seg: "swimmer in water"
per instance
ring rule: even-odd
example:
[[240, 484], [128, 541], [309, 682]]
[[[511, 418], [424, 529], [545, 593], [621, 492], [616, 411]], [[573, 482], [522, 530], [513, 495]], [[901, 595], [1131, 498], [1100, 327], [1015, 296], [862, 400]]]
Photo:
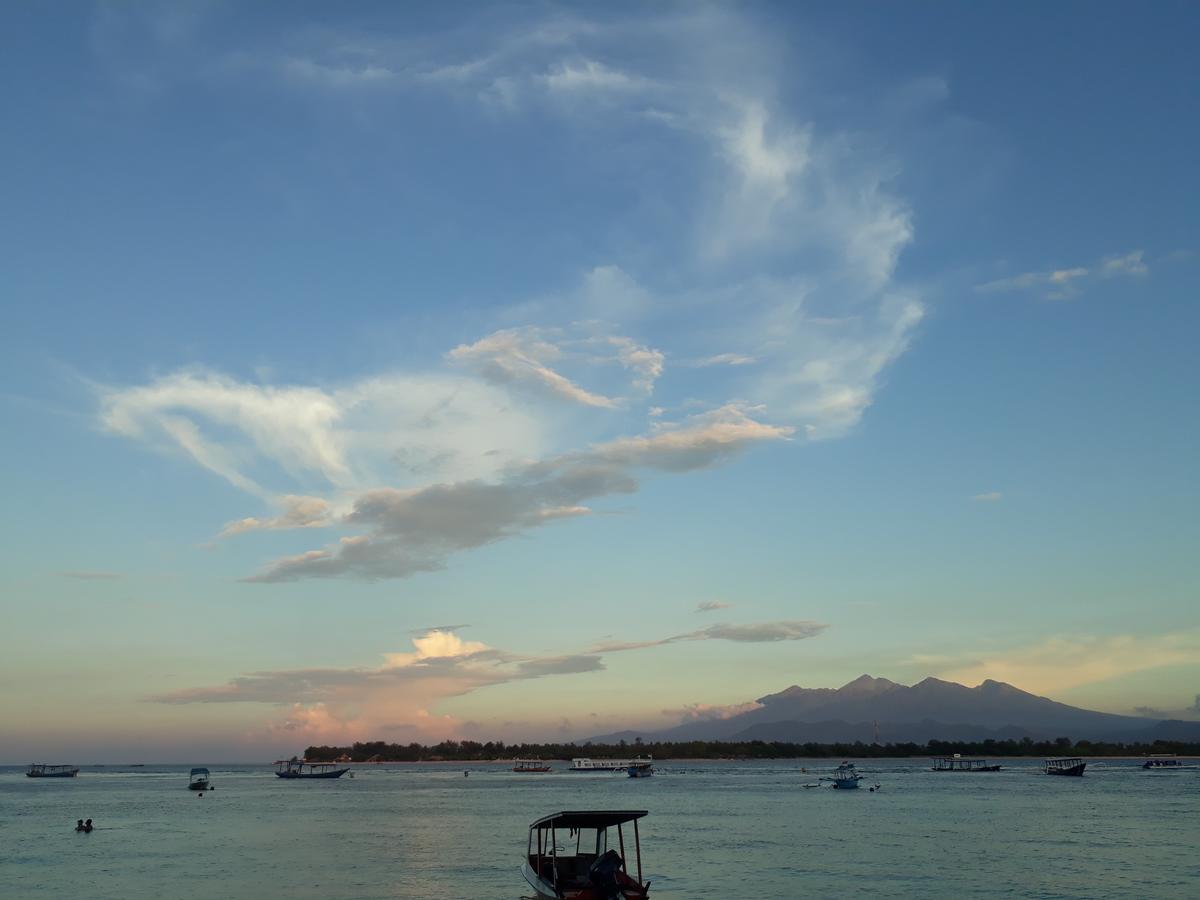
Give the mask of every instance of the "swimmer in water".
[[88, 833], [92, 832], [93, 828], [92, 820], [89, 817], [86, 821], [83, 827], [84, 832]]
[[81, 832], [85, 830], [84, 821], [82, 819], [78, 820], [75, 829], [76, 832]]

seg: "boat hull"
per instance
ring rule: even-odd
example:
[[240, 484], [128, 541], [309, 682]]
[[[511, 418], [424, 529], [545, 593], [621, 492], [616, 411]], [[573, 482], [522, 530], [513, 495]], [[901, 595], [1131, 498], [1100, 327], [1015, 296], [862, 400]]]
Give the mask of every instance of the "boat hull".
[[188, 789], [194, 791], [203, 791], [212, 790], [212, 786], [207, 782], [197, 782], [188, 784]]
[[284, 772], [276, 772], [277, 777], [285, 779], [335, 779], [340, 777], [350, 769], [333, 770], [328, 772], [310, 773]]
[[[522, 874], [526, 882], [533, 889], [535, 898], [550, 900], [608, 900], [595, 889], [590, 887], [564, 889], [561, 893], [557, 891], [552, 883], [540, 877], [527, 862], [522, 865]], [[622, 900], [645, 900], [648, 896], [648, 889], [629, 886], [623, 886], [619, 895]]]
[[1060, 769], [1048, 769], [1046, 774], [1060, 776], [1082, 776], [1086, 767], [1086, 763], [1082, 763], [1078, 765]]
[[25, 776], [36, 778], [75, 778], [79, 772], [75, 771], [70, 772], [40, 773], [27, 772]]

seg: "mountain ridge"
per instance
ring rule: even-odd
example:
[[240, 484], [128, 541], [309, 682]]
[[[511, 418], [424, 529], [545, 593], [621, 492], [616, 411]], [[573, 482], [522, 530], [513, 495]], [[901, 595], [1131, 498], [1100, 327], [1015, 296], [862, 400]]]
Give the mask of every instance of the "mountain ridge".
[[645, 731], [627, 730], [586, 739], [596, 744], [634, 737], [658, 741], [719, 740], [751, 740], [805, 742], [873, 741], [877, 732], [879, 743], [924, 742], [929, 740], [1048, 739], [1066, 736], [1076, 740], [1152, 740], [1161, 734], [1200, 736], [1200, 722], [1148, 719], [1083, 709], [1028, 692], [1005, 682], [988, 679], [973, 687], [929, 676], [910, 686], [864, 674], [839, 688], [806, 688], [796, 684], [757, 699], [755, 708], [725, 717], [697, 718], [666, 729]]

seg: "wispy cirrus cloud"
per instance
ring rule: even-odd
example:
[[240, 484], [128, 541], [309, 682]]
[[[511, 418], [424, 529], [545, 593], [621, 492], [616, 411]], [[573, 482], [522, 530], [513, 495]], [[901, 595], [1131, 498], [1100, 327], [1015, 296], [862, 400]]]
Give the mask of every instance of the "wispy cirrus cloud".
[[1001, 293], [1034, 290], [1044, 290], [1046, 299], [1065, 299], [1078, 295], [1086, 282], [1120, 276], [1144, 276], [1150, 271], [1144, 259], [1144, 251], [1139, 249], [1123, 255], [1105, 257], [1093, 266], [1082, 266], [1024, 273], [983, 283], [976, 286], [975, 291], [981, 293]]
[[695, 612], [709, 612], [718, 611], [724, 609], [732, 608], [733, 604], [717, 600], [712, 600], [708, 601], [702, 601], [697, 604]]
[[991, 503], [1000, 502], [1003, 498], [1003, 493], [999, 491], [989, 491], [973, 495], [970, 499], [975, 502], [986, 503]]
[[[885, 370], [909, 348], [926, 310], [921, 299], [895, 281], [898, 258], [913, 237], [913, 211], [892, 185], [901, 161], [866, 150], [872, 144], [819, 125], [802, 97], [781, 103], [779, 84], [798, 84], [795, 55], [734, 10], [711, 8], [638, 14], [521, 13], [519, 24], [407, 38], [404, 31], [331, 26], [249, 35], [214, 51], [203, 75], [217, 90], [251, 79], [286, 103], [321, 104], [341, 116], [349, 96], [366, 121], [401, 97], [448, 99], [498, 133], [526, 127], [531, 112], [552, 122], [582, 152], [603, 160], [628, 195], [647, 197], [647, 205], [613, 206], [612, 232], [627, 236], [581, 268], [576, 289], [554, 286], [493, 316], [496, 322], [431, 365], [329, 385], [250, 382], [206, 368], [182, 370], [134, 386], [100, 386], [101, 423], [111, 432], [187, 458], [259, 499], [263, 510], [227, 523], [222, 535], [326, 527], [339, 531], [326, 544], [269, 562], [252, 581], [269, 582], [311, 577], [394, 578], [441, 568], [451, 555], [590, 512], [589, 502], [634, 491], [643, 472], [685, 472], [727, 462], [754, 444], [791, 437], [836, 438], [854, 427], [875, 401]], [[664, 413], [697, 394], [708, 418], [669, 423]], [[667, 198], [662, 185], [678, 182], [681, 164], [693, 189]], [[618, 155], [597, 135], [629, 135]], [[162, 71], [181, 79], [184, 62], [163, 61]], [[645, 218], [649, 206], [661, 210], [662, 221]]]

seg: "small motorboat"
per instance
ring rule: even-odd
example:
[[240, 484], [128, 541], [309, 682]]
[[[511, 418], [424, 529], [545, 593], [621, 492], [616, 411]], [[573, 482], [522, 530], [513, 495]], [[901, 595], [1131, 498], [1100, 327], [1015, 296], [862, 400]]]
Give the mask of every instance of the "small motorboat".
[[520, 759], [518, 758], [513, 760], [513, 766], [512, 771], [516, 773], [529, 774], [535, 774], [548, 773], [552, 771], [552, 767], [539, 759]]
[[195, 791], [204, 791], [213, 789], [210, 777], [209, 769], [202, 767], [191, 768], [189, 779], [188, 789]]
[[56, 778], [72, 778], [78, 775], [79, 770], [78, 766], [68, 765], [31, 764], [26, 773], [27, 777]]
[[843, 762], [834, 772], [834, 776], [821, 779], [831, 781], [834, 789], [857, 789], [864, 776], [858, 774], [854, 764], [850, 762]]
[[[531, 824], [526, 857], [521, 872], [538, 897], [548, 900], [646, 900], [650, 882], [643, 880], [638, 820], [647, 815], [646, 811], [600, 811], [563, 811], [546, 816]], [[636, 879], [629, 869], [623, 826], [632, 822], [632, 852], [635, 863]], [[616, 847], [610, 846], [610, 829], [616, 829]], [[570, 840], [575, 840], [576, 847], [570, 848]]]
[[1176, 771], [1200, 768], [1194, 764], [1187, 764], [1174, 755], [1161, 754], [1149, 756], [1142, 764], [1142, 769], [1154, 771]]
[[1070, 758], [1052, 758], [1044, 760], [1044, 770], [1046, 775], [1073, 776], [1082, 776], [1086, 767], [1086, 762], [1077, 756]]
[[633, 778], [643, 778], [653, 776], [655, 773], [652, 763], [643, 761], [636, 761], [628, 766], [626, 770], [628, 777]]
[[309, 763], [294, 759], [276, 762], [277, 768], [275, 773], [278, 777], [286, 779], [338, 779], [348, 771], [348, 767], [340, 768], [334, 763]]

